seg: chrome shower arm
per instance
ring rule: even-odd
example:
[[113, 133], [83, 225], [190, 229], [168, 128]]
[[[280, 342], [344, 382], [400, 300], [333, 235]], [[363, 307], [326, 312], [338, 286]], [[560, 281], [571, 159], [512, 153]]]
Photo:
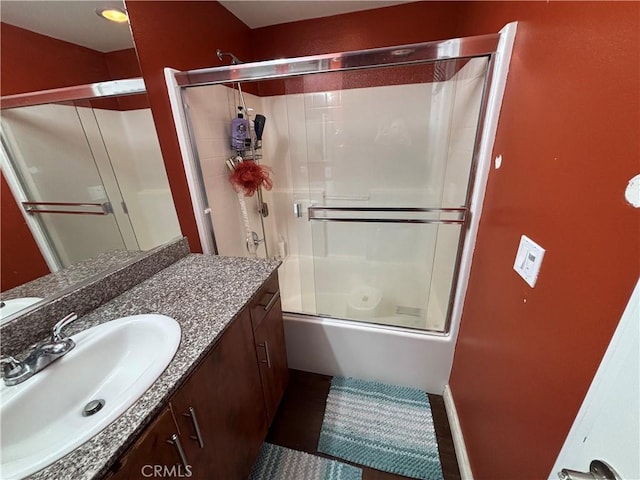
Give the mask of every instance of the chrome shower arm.
[[224, 56], [228, 56], [231, 57], [231, 64], [234, 65], [244, 63], [236, 57], [233, 53], [227, 52], [223, 52], [219, 49], [216, 49], [216, 54], [219, 60], [222, 61]]

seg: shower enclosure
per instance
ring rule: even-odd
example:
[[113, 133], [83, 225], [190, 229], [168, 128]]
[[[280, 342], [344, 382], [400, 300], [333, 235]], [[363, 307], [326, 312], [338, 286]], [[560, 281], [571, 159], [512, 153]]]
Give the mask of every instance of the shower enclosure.
[[[382, 366], [374, 375], [364, 347], [369, 335], [383, 335], [369, 345], [385, 346], [377, 353], [392, 364], [395, 350], [406, 367], [394, 366], [394, 374], [415, 362], [430, 361], [437, 372], [433, 380], [394, 377], [394, 381], [440, 390], [447, 378], [454, 346], [449, 342], [457, 327], [453, 317], [459, 318], [465, 278], [460, 277], [462, 261], [469, 263], [472, 250], [469, 237], [478, 196], [476, 181], [485, 121], [497, 65], [500, 34], [361, 51], [236, 65], [185, 72], [166, 71], [178, 131], [185, 129], [182, 145], [205, 253], [281, 258], [279, 274], [290, 361], [294, 357], [293, 367], [324, 373], [344, 373], [385, 380]], [[260, 154], [256, 160], [271, 169], [273, 190], [262, 192], [262, 198], [246, 198], [248, 227], [256, 241], [251, 246], [237, 194], [229, 182], [226, 160], [235, 154], [230, 145], [230, 125], [239, 104], [239, 84], [251, 117], [258, 113], [267, 117]], [[416, 345], [429, 341], [440, 359], [412, 357], [407, 343], [392, 345], [395, 337]], [[344, 333], [348, 330], [360, 332], [348, 342]], [[325, 356], [323, 367], [308, 357]]]

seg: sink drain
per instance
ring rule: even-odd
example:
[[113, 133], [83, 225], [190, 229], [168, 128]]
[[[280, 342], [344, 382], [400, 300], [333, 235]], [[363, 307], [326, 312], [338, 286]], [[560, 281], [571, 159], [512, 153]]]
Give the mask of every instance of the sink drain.
[[82, 414], [85, 417], [93, 415], [102, 409], [105, 404], [105, 400], [101, 399], [96, 399], [98, 400], [93, 400], [88, 403], [84, 408]]

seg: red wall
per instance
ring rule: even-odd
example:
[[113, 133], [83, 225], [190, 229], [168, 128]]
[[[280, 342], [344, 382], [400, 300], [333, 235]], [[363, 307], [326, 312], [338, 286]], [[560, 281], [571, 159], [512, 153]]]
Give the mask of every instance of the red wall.
[[[135, 48], [132, 48], [104, 53], [104, 60], [106, 64], [110, 79], [123, 79], [141, 77], [141, 72]], [[129, 110], [150, 108], [149, 102], [146, 94], [141, 94], [137, 95], [131, 95], [114, 98], [117, 103], [119, 110]]]
[[[456, 402], [476, 479], [511, 479], [525, 471], [530, 479], [547, 477], [640, 273], [640, 212], [624, 202], [624, 190], [629, 179], [639, 173], [640, 91], [640, 3], [559, 2], [547, 4], [470, 4], [461, 29], [470, 33], [495, 30], [506, 21], [514, 18], [520, 21], [494, 152], [503, 156], [502, 168], [491, 171], [450, 383]], [[532, 289], [511, 269], [521, 234], [530, 236], [547, 250], [536, 288]]]
[[126, 1], [137, 51], [151, 106], [163, 156], [182, 232], [186, 236], [193, 251], [202, 251], [196, 226], [166, 87], [163, 69], [169, 67], [184, 70], [220, 65], [215, 53], [217, 48], [235, 53], [241, 59], [248, 58], [249, 29], [226, 9], [216, 2], [208, 1], [164, 1], [160, 2]]
[[252, 31], [253, 60], [261, 60], [372, 48], [450, 38], [454, 37], [463, 6], [457, 2], [435, 2], [420, 2], [353, 13], [259, 28]]
[[[257, 60], [365, 48], [495, 32], [512, 20], [520, 21], [494, 152], [503, 155], [502, 169], [491, 171], [450, 383], [457, 406], [475, 479], [546, 479], [639, 275], [640, 214], [625, 202], [623, 194], [628, 180], [639, 172], [639, 33], [640, 3], [611, 2], [422, 2], [365, 12], [263, 28], [253, 31]], [[527, 234], [548, 250], [535, 290], [531, 288], [511, 269], [521, 234]]]
[[2, 95], [7, 95], [83, 84], [109, 80], [109, 73], [102, 53], [83, 47], [42, 35], [7, 24], [3, 23], [0, 26], [0, 39], [2, 47], [2, 55], [0, 55], [0, 90]]
[[2, 175], [0, 189], [0, 215], [2, 219], [2, 227], [0, 231], [0, 263], [2, 267], [0, 277], [0, 291], [5, 291], [44, 275], [50, 272], [33, 238], [9, 188], [3, 173]]

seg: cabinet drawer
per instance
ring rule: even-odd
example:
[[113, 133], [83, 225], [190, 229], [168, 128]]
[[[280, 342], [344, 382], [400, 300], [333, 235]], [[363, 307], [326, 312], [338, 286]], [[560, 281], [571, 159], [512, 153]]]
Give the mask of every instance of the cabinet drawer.
[[269, 311], [275, 304], [278, 300], [280, 295], [279, 290], [279, 285], [277, 272], [274, 272], [265, 283], [252, 302], [250, 308], [252, 324], [254, 330], [259, 326]]

